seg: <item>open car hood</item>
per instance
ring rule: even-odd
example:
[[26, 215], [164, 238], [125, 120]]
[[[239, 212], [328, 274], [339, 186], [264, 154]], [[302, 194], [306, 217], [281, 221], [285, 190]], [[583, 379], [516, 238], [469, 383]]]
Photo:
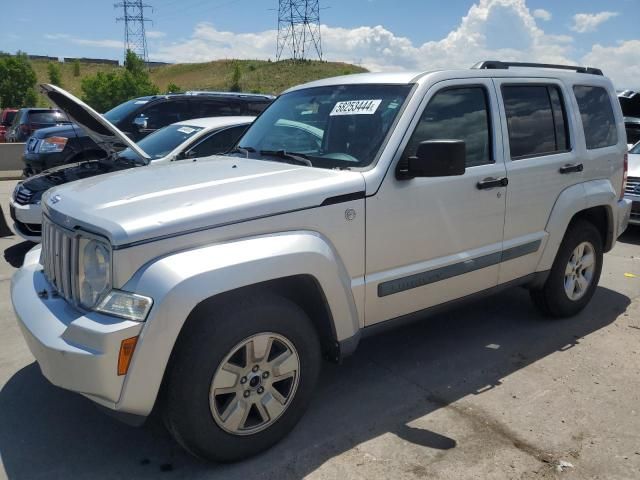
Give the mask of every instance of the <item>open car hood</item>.
[[146, 164], [150, 161], [150, 157], [138, 145], [104, 117], [79, 99], [68, 92], [54, 85], [48, 84], [41, 84], [42, 93], [55, 105], [67, 114], [69, 118], [79, 125], [84, 128], [88, 136], [109, 155], [117, 153], [127, 147], [137, 154]]

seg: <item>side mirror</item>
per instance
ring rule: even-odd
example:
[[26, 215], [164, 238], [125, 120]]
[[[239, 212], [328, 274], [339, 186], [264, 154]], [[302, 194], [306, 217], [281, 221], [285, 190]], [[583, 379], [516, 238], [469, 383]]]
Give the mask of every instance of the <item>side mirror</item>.
[[176, 160], [183, 160], [187, 159], [196, 158], [198, 153], [194, 150], [188, 150], [183, 152], [182, 152], [177, 156]]
[[148, 128], [148, 119], [147, 117], [139, 116], [134, 119], [133, 123], [137, 128], [139, 130], [144, 130]]
[[461, 140], [431, 140], [421, 142], [418, 146], [416, 155], [400, 161], [396, 169], [396, 178], [400, 180], [405, 180], [420, 177], [438, 177], [459, 176], [464, 174], [466, 170], [466, 143]]

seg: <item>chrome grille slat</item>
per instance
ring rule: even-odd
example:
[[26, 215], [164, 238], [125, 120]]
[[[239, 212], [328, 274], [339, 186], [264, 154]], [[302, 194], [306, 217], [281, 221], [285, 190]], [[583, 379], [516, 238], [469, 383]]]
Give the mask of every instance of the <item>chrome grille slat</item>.
[[42, 255], [41, 260], [45, 276], [57, 291], [59, 295], [74, 303], [76, 291], [75, 282], [77, 239], [73, 233], [55, 225], [44, 215], [42, 226]]
[[640, 196], [640, 177], [628, 177], [627, 180], [625, 191], [626, 194], [636, 195]]

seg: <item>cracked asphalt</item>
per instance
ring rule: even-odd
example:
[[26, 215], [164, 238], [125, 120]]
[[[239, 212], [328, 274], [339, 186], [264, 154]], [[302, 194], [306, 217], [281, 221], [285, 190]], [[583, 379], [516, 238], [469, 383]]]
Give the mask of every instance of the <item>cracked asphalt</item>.
[[[315, 400], [294, 432], [272, 450], [236, 465], [207, 464], [185, 454], [171, 439], [155, 416], [140, 428], [129, 427], [101, 413], [85, 398], [51, 386], [42, 376], [19, 332], [9, 299], [9, 279], [29, 247], [0, 225], [0, 246], [4, 253], [0, 264], [0, 478], [21, 479], [116, 478], [266, 479], [418, 479], [640, 479], [640, 228], [627, 231], [611, 253], [607, 254], [599, 289], [586, 311], [576, 318], [560, 321], [545, 320], [534, 310], [524, 289], [515, 289], [364, 340], [355, 355], [340, 365], [326, 364]], [[8, 197], [16, 182], [0, 182], [0, 205], [8, 218]]]

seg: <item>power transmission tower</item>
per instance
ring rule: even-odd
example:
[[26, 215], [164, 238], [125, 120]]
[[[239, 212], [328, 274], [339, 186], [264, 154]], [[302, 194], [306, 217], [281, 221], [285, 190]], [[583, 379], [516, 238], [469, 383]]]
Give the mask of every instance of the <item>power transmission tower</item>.
[[289, 51], [293, 60], [304, 60], [313, 49], [321, 61], [323, 57], [320, 27], [320, 9], [319, 0], [279, 0], [278, 17], [277, 60], [281, 59], [285, 50]]
[[152, 7], [148, 4], [144, 4], [142, 0], [124, 0], [114, 5], [114, 8], [123, 8], [123, 16], [116, 18], [117, 22], [125, 21], [125, 35], [124, 39], [125, 59], [127, 50], [130, 50], [135, 53], [146, 63], [149, 62], [146, 38], [145, 25], [150, 19], [145, 18], [145, 9]]

